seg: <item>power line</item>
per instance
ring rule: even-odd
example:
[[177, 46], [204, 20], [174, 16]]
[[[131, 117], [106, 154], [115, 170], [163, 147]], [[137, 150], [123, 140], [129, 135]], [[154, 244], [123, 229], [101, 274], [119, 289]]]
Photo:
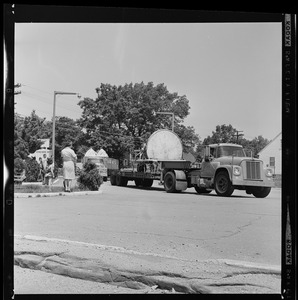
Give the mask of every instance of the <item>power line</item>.
[[[245, 135], [243, 134], [239, 134], [239, 133], [244, 131], [240, 131], [236, 130], [237, 134], [236, 135], [236, 141], [238, 142], [239, 137]], [[235, 136], [234, 134], [233, 136]]]
[[38, 91], [52, 95], [52, 93], [39, 89], [26, 84], [24, 84], [22, 85]]

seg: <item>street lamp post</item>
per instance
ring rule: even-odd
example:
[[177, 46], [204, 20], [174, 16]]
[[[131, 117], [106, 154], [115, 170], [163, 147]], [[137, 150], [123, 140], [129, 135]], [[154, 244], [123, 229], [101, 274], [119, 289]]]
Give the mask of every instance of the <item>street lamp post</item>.
[[53, 163], [55, 163], [55, 120], [56, 102], [56, 95], [77, 95], [80, 99], [80, 94], [78, 93], [68, 92], [54, 91], [54, 95], [53, 110], [53, 119], [52, 136], [52, 155]]
[[172, 130], [174, 133], [174, 113], [170, 112], [156, 112], [156, 114], [160, 114], [171, 115], [172, 117]]

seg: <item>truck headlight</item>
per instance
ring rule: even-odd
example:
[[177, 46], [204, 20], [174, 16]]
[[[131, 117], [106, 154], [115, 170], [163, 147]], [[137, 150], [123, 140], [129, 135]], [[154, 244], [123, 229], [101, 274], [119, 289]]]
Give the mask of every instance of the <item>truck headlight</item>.
[[273, 172], [272, 169], [268, 168], [270, 169], [265, 169], [265, 175], [268, 177], [272, 177], [273, 176]]
[[233, 174], [236, 176], [240, 176], [241, 174], [241, 167], [237, 166], [234, 166], [233, 169]]

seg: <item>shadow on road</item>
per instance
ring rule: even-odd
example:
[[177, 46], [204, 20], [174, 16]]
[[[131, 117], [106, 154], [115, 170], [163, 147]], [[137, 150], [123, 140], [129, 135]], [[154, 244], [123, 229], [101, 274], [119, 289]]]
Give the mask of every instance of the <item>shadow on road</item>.
[[[248, 195], [232, 195], [228, 197], [225, 197], [219, 196], [215, 193], [207, 194], [201, 193], [203, 194], [199, 194], [193, 189], [190, 188], [186, 190], [186, 191], [174, 193], [175, 194], [192, 195], [198, 197], [208, 197], [212, 198], [216, 197], [217, 198], [219, 197], [229, 199], [241, 198], [245, 199], [250, 198], [254, 198], [254, 196]], [[163, 186], [142, 187], [138, 187], [134, 185], [127, 185], [126, 188], [138, 190], [142, 190], [150, 192], [151, 191], [157, 191], [161, 192], [166, 193]], [[116, 188], [118, 187], [116, 186], [115, 186]]]

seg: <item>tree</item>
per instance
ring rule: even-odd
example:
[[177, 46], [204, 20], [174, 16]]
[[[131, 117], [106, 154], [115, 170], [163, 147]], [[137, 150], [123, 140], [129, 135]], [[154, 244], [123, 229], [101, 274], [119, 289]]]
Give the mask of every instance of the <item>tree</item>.
[[24, 122], [23, 131], [22, 129], [21, 137], [27, 144], [29, 153], [33, 153], [38, 149], [39, 149], [42, 144], [43, 143], [39, 140], [44, 137], [44, 126], [45, 118], [41, 118], [35, 113], [34, 109], [29, 117], [25, 117]]
[[23, 119], [19, 115], [15, 114], [14, 121], [14, 158], [18, 158], [25, 159], [28, 155], [29, 153], [27, 143], [22, 139], [21, 135], [23, 123]]
[[62, 162], [61, 153], [62, 149], [65, 147], [66, 143], [70, 141], [73, 143], [74, 150], [76, 153], [80, 146], [81, 146], [80, 141], [82, 138], [83, 133], [77, 121], [74, 121], [73, 119], [66, 117], [56, 117], [55, 128], [55, 160], [58, 166], [62, 166]]
[[179, 125], [175, 127], [175, 133], [180, 137], [183, 147], [183, 151], [185, 152], [189, 152], [195, 155], [196, 153], [195, 148], [196, 150], [196, 146], [200, 143], [200, 139], [198, 135], [195, 132], [195, 130], [193, 126], [187, 126], [187, 127], [182, 124], [179, 124]]
[[189, 108], [188, 99], [184, 96], [180, 96], [176, 93], [170, 93], [164, 84], [159, 84], [154, 86], [152, 82], [145, 84], [142, 82], [133, 85], [132, 83], [121, 86], [113, 86], [109, 84], [101, 84], [96, 90], [98, 96], [95, 100], [88, 98], [81, 100], [79, 104], [83, 111], [80, 121], [80, 125], [86, 130], [86, 139], [89, 145], [92, 145], [95, 149], [104, 148], [108, 155], [117, 158], [123, 158], [124, 153], [135, 149], [139, 149], [142, 144], [146, 142], [150, 135], [156, 130], [162, 128], [171, 128], [171, 120], [168, 116], [155, 114], [162, 111], [173, 112], [175, 116], [175, 128], [184, 133], [192, 140], [198, 138], [195, 134], [193, 129], [181, 125], [182, 121], [188, 114]]
[[34, 153], [38, 149], [39, 149], [42, 143], [39, 139], [45, 138], [46, 134], [46, 129], [45, 131], [46, 125], [45, 118], [41, 118], [37, 116], [34, 110], [33, 110], [30, 116], [24, 118], [15, 113], [14, 120], [14, 154], [15, 158], [18, 157], [25, 159], [28, 157], [29, 153]]
[[[269, 140], [260, 135], [259, 136], [254, 138], [253, 140], [249, 141], [248, 142], [245, 146], [245, 147], [249, 152], [251, 151], [253, 156], [257, 156], [260, 151], [270, 142]], [[247, 154], [249, 154], [248, 152]]]
[[[216, 143], [237, 143], [243, 146], [246, 151], [246, 154], [256, 156], [260, 151], [262, 149], [269, 143], [268, 139], [264, 138], [260, 135], [252, 140], [248, 140], [239, 135], [239, 131], [231, 125], [227, 125], [217, 125], [215, 131], [212, 131], [212, 136], [209, 136], [203, 140], [203, 145], [201, 145], [199, 144], [196, 150], [197, 153], [201, 153], [204, 146], [202, 146]], [[238, 133], [238, 139], [236, 138]]]
[[236, 143], [237, 130], [231, 125], [230, 124], [228, 125], [225, 124], [221, 125], [217, 125], [215, 131], [212, 131], [212, 136], [207, 136], [209, 137], [205, 138], [203, 143], [205, 144], [224, 143]]

